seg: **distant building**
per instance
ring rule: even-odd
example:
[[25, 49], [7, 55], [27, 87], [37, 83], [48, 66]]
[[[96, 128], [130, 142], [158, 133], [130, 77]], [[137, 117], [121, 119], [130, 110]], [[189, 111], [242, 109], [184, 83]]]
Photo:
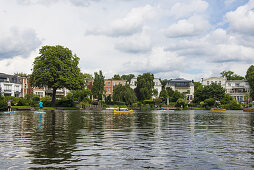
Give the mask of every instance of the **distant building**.
[[0, 73], [0, 91], [1, 95], [6, 96], [22, 97], [21, 96], [21, 83], [19, 77], [15, 75], [10, 75], [2, 73]]
[[[62, 97], [66, 96], [69, 91], [69, 90], [65, 88], [60, 88], [62, 89], [57, 89], [56, 92], [56, 98], [58, 99]], [[39, 92], [37, 93], [42, 93], [45, 88], [45, 96], [52, 96], [53, 94], [53, 89], [51, 88], [46, 87], [43, 89], [44, 88], [40, 89], [43, 91], [37, 91]], [[39, 88], [38, 90], [40, 90]], [[38, 95], [40, 94], [36, 94]]]
[[193, 81], [184, 79], [182, 78], [178, 78], [176, 79], [172, 79], [168, 81], [165, 87], [169, 87], [172, 88], [173, 91], [177, 91], [176, 90], [180, 92], [180, 93], [184, 95], [183, 96], [185, 100], [186, 101], [191, 102], [194, 98], [194, 85]]
[[247, 80], [227, 80], [226, 83], [226, 93], [233, 97], [233, 99], [237, 101], [237, 103], [249, 103], [250, 99], [250, 93], [251, 89], [249, 84]]
[[249, 103], [251, 99], [250, 99], [249, 95], [250, 96], [251, 89], [249, 84], [247, 80], [227, 80], [226, 78], [218, 77], [213, 77], [209, 78], [203, 79], [202, 80], [201, 82], [203, 86], [209, 85], [213, 83], [221, 85], [225, 90], [226, 94], [228, 94], [233, 97], [234, 100], [238, 102], [236, 103]]
[[33, 88], [31, 86], [30, 82], [30, 78], [28, 77], [20, 77], [21, 85], [21, 97], [25, 97], [28, 93], [29, 94], [33, 93]]
[[107, 96], [111, 95], [111, 96], [113, 95], [114, 87], [115, 86], [122, 84], [120, 85], [125, 85], [126, 83], [126, 81], [124, 80], [117, 80], [109, 79], [105, 79], [105, 86], [104, 84], [105, 95]]
[[201, 83], [202, 83], [203, 86], [209, 85], [213, 83], [220, 85], [224, 88], [226, 88], [226, 83], [227, 79], [226, 78], [218, 77], [209, 77], [211, 78], [206, 78], [202, 79]]

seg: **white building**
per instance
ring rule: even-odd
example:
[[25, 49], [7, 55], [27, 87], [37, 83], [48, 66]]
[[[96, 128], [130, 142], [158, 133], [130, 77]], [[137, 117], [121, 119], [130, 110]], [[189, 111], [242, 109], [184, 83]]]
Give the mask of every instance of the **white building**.
[[22, 97], [21, 96], [21, 84], [19, 79], [18, 76], [9, 75], [2, 73], [0, 73], [0, 91], [1, 95], [6, 96]]
[[[154, 98], [159, 97], [159, 95], [162, 89], [162, 86], [159, 78], [154, 78], [154, 82], [153, 80], [154, 84], [154, 89], [158, 91], [158, 95], [157, 96], [153, 96]], [[130, 82], [130, 86], [133, 90], [134, 89], [136, 88], [137, 78], [132, 78]]]
[[227, 80], [226, 83], [226, 93], [233, 97], [233, 99], [237, 101], [239, 103], [249, 103], [250, 99], [250, 97], [249, 99], [251, 89], [249, 84], [247, 80]]
[[194, 98], [194, 85], [193, 81], [184, 79], [182, 78], [176, 78], [178, 79], [173, 79], [168, 81], [165, 87], [168, 87], [172, 88], [173, 91], [178, 91], [182, 94], [183, 94], [184, 99], [187, 101], [191, 102]]
[[226, 78], [218, 77], [209, 77], [211, 78], [202, 79], [201, 83], [202, 83], [203, 86], [209, 85], [213, 83], [221, 85], [225, 90], [226, 94], [228, 94], [233, 97], [233, 99], [237, 101], [239, 103], [247, 103], [250, 101], [250, 97], [249, 97], [251, 89], [249, 84], [247, 80], [227, 80]]
[[209, 85], [213, 83], [221, 85], [223, 88], [226, 88], [226, 83], [227, 79], [226, 78], [218, 77], [212, 77], [208, 78], [204, 78], [203, 80], [203, 77], [201, 82], [203, 86]]

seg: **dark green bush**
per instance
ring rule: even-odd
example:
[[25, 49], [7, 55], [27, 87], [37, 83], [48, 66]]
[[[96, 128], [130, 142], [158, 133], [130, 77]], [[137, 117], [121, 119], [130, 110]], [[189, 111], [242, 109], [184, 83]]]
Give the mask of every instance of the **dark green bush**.
[[0, 97], [0, 111], [4, 111], [7, 110], [7, 106], [8, 108], [7, 101], [3, 98], [5, 97]]

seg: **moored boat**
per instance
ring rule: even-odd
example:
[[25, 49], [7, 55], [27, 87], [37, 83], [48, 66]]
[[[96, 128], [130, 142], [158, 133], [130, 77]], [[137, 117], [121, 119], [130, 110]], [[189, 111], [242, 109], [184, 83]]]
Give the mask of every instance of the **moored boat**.
[[226, 111], [226, 109], [218, 108], [213, 108], [209, 110], [213, 111]]
[[254, 108], [243, 108], [243, 111], [246, 112], [254, 112]]
[[120, 110], [114, 110], [114, 113], [132, 113], [134, 111], [132, 110], [124, 110], [118, 111]]

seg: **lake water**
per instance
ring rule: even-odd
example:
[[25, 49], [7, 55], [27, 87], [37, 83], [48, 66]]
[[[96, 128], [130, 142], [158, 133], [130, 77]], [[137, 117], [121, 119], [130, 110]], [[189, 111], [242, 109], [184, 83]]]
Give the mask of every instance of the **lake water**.
[[88, 111], [50, 111], [45, 114], [35, 114], [32, 112], [17, 112], [13, 114], [5, 114], [0, 111], [0, 169], [59, 169], [142, 169], [146, 168], [159, 169], [254, 169], [254, 113], [245, 113], [241, 111], [212, 112], [210, 111], [191, 111], [163, 111], [135, 112], [132, 114], [114, 114], [109, 111], [94, 112]]

